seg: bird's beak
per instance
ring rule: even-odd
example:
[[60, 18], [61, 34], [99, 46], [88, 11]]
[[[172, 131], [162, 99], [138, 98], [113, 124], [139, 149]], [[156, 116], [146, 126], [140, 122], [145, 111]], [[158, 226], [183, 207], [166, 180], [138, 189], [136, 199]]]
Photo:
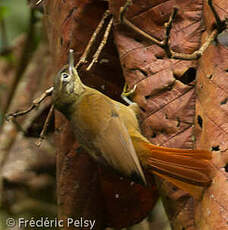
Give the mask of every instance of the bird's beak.
[[77, 70], [74, 65], [74, 50], [72, 49], [70, 49], [69, 52], [68, 68], [69, 73], [72, 77], [74, 80], [78, 78], [79, 78]]
[[72, 75], [73, 75], [74, 63], [74, 58], [73, 53], [74, 55], [74, 51], [75, 50], [71, 49], [69, 51], [69, 61], [68, 59], [69, 63], [68, 64], [69, 68], [68, 66], [69, 70], [69, 74]]

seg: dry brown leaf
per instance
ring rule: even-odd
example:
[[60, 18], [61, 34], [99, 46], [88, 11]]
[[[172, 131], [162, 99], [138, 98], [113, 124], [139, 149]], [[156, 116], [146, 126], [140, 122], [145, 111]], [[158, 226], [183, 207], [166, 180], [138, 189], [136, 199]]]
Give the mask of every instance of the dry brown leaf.
[[[203, 122], [202, 133], [201, 128], [196, 127], [196, 134], [197, 148], [209, 149], [213, 146], [221, 151], [215, 158], [216, 164], [223, 167], [227, 160], [227, 110], [226, 106], [227, 98], [227, 89], [225, 79], [227, 75], [227, 47], [216, 46], [211, 45], [201, 59], [199, 69], [197, 69], [197, 63], [192, 61], [171, 60], [166, 57], [163, 50], [122, 25], [118, 25], [119, 9], [126, 1], [110, 1], [110, 8], [116, 18], [115, 38], [126, 82], [131, 87], [137, 84], [134, 100], [138, 103], [142, 110], [142, 129], [144, 134], [153, 143], [170, 147], [192, 148], [194, 143], [193, 133], [193, 121], [195, 116], [195, 124]], [[164, 24], [168, 19], [173, 7], [177, 6], [179, 10], [172, 29], [170, 42], [171, 46], [175, 51], [187, 53], [191, 53], [199, 47], [201, 35], [205, 25], [207, 31], [203, 36], [203, 42], [212, 30], [212, 22], [214, 18], [206, 1], [190, 1], [133, 1], [133, 5], [129, 7], [126, 16], [132, 23], [144, 31], [160, 40], [164, 38]], [[213, 185], [205, 194], [202, 202], [195, 202], [184, 193], [180, 193], [166, 182], [161, 183], [161, 191], [163, 195], [165, 206], [173, 229], [224, 229], [227, 225], [227, 205], [220, 206], [227, 203], [227, 175], [220, 169]], [[228, 1], [213, 1], [222, 19], [227, 18]], [[194, 88], [194, 80], [197, 72], [197, 101]], [[219, 189], [216, 184], [224, 183]], [[216, 202], [219, 202], [214, 210]], [[208, 215], [204, 213], [208, 209]], [[213, 194], [216, 190], [217, 195]]]
[[[211, 186], [204, 195], [202, 202], [196, 205], [195, 219], [197, 224], [198, 229], [204, 230], [209, 229], [217, 230], [222, 229], [228, 229], [228, 177], [227, 173], [228, 155], [228, 108], [227, 104], [228, 92], [228, 86], [227, 82], [228, 74], [228, 47], [214, 42], [207, 50], [199, 63], [199, 67], [197, 73], [197, 81], [196, 90], [197, 94], [195, 122], [196, 126], [196, 144], [197, 148], [205, 148], [213, 150], [213, 161], [216, 168], [216, 176]], [[211, 14], [210, 10], [206, 4], [204, 4], [205, 10], [204, 15], [207, 28], [203, 35], [203, 39], [204, 41], [210, 32], [214, 22], [214, 19]], [[213, 0], [214, 4], [222, 20], [223, 19], [228, 18], [228, 1], [223, 1]]]

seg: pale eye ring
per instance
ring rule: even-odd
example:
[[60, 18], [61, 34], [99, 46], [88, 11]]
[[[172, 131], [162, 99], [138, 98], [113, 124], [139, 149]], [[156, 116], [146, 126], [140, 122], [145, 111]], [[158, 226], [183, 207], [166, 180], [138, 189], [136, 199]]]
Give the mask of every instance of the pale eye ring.
[[65, 72], [61, 74], [62, 80], [64, 81], [68, 81], [70, 78], [70, 74], [69, 74]]

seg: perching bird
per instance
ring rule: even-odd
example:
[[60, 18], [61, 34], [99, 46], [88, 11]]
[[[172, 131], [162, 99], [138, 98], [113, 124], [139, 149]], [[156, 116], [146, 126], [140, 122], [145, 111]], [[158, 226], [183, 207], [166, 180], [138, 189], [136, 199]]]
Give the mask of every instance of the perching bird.
[[55, 108], [62, 112], [71, 123], [74, 134], [79, 142], [95, 160], [109, 165], [123, 175], [128, 176], [137, 175], [146, 186], [146, 180], [141, 165], [147, 170], [158, 175], [188, 192], [193, 196], [198, 197], [199, 193], [196, 187], [203, 187], [210, 184], [213, 172], [213, 168], [210, 163], [211, 157], [211, 152], [204, 150], [191, 150], [162, 147], [151, 144], [141, 133], [136, 116], [137, 112], [137, 104], [133, 104], [128, 106], [113, 100], [100, 92], [83, 84], [75, 68], [71, 57], [70, 63], [61, 70], [57, 75], [54, 81], [53, 101]]

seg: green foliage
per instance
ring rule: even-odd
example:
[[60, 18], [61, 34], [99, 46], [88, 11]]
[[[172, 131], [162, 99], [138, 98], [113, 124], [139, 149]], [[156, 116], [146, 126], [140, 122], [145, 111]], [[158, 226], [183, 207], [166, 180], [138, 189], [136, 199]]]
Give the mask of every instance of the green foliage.
[[[2, 45], [2, 44], [6, 44], [6, 42], [1, 40], [5, 38], [3, 38], [2, 34], [5, 33], [5, 37], [7, 40], [7, 45], [11, 45], [13, 40], [20, 34], [27, 31], [28, 24], [29, 20], [29, 8], [26, 0], [0, 0], [0, 35], [1, 33], [0, 40], [0, 49]], [[4, 27], [3, 29], [2, 22], [4, 22], [5, 28]], [[1, 30], [5, 30], [4, 32]]]
[[8, 13], [9, 15], [9, 8], [6, 6], [1, 6], [0, 4], [0, 21], [4, 19], [7, 15]]

